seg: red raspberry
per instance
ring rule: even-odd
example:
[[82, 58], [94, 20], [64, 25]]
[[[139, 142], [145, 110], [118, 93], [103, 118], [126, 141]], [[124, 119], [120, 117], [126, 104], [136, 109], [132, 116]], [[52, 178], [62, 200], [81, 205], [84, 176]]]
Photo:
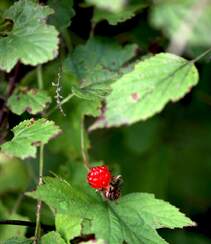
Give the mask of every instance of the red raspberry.
[[98, 166], [96, 167], [92, 167], [89, 172], [87, 176], [87, 180], [91, 187], [97, 189], [105, 189], [109, 186], [112, 177], [110, 172], [107, 166]]

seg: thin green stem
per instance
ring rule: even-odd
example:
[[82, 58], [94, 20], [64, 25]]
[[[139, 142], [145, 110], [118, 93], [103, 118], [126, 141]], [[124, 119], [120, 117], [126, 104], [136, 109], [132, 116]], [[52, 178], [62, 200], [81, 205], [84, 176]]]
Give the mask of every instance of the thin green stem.
[[85, 145], [84, 130], [84, 122], [82, 117], [81, 122], [81, 152], [83, 160], [83, 163], [86, 169], [89, 170], [90, 168], [90, 166], [86, 150]]
[[[70, 94], [66, 97], [60, 102], [60, 106], [61, 106], [69, 101], [74, 95], [72, 92], [71, 94]], [[46, 115], [46, 117], [50, 116], [53, 112], [55, 112], [58, 107], [58, 105], [57, 105], [49, 111]]]
[[67, 29], [64, 29], [61, 33], [66, 45], [69, 52], [71, 52], [73, 48], [72, 45], [72, 43], [70, 35]]
[[43, 83], [42, 68], [41, 64], [40, 66], [39, 64], [37, 67], [37, 76], [38, 88], [42, 90], [44, 88]]
[[194, 59], [190, 61], [193, 63], [197, 62], [198, 61], [202, 58], [209, 54], [211, 52], [211, 48], [208, 49]]
[[65, 98], [61, 101], [61, 105], [62, 105], [69, 101], [74, 95], [72, 92], [71, 94], [70, 94]]
[[[39, 199], [37, 202], [36, 215], [36, 222], [35, 233], [35, 237], [34, 244], [37, 244], [39, 242], [40, 234], [40, 221], [41, 213], [42, 203]], [[40, 147], [39, 160], [39, 177], [38, 186], [42, 185], [43, 183], [43, 176], [44, 160], [44, 146], [42, 143]]]
[[17, 211], [25, 195], [23, 194], [25, 193], [20, 193], [17, 199], [11, 212], [13, 214], [15, 214]]

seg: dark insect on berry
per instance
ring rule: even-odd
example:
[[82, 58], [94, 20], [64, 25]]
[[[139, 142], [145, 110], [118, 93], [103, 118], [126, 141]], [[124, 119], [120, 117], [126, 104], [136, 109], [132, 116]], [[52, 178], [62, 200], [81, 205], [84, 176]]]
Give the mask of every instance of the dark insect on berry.
[[105, 198], [110, 200], [113, 201], [118, 199], [121, 195], [121, 184], [123, 183], [122, 176], [120, 175], [116, 176], [113, 176], [110, 184], [108, 188], [104, 190], [103, 189], [103, 194]]

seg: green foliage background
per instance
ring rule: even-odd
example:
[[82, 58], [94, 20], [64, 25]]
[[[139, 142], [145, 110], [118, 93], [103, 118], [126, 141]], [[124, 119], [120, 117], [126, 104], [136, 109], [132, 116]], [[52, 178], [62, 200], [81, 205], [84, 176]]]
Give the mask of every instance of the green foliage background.
[[[0, 113], [1, 119], [0, 140], [2, 152], [0, 154], [0, 219], [14, 219], [35, 221], [36, 201], [23, 194], [36, 188], [39, 171], [36, 142], [40, 141], [45, 144], [62, 130], [62, 134], [47, 144], [44, 149], [44, 175], [49, 176], [56, 174], [83, 191], [87, 187], [81, 152], [81, 121], [84, 117], [85, 125], [84, 136], [90, 162], [102, 162], [108, 165], [114, 174], [122, 174], [124, 180], [122, 195], [137, 192], [153, 193], [158, 198], [169, 202], [177, 207], [195, 222], [198, 226], [172, 231], [162, 229], [157, 231], [167, 242], [178, 244], [205, 244], [211, 242], [211, 189], [210, 185], [211, 169], [211, 153], [210, 149], [211, 137], [211, 96], [211, 69], [210, 54], [193, 64], [186, 61], [195, 59], [211, 46], [211, 5], [209, 1], [203, 0], [199, 5], [196, 0], [174, 1], [162, 0], [158, 1], [130, 0], [127, 5], [123, 0], [93, 1], [51, 0], [39, 2], [50, 6], [40, 10], [35, 1], [22, 0], [25, 5], [25, 19], [21, 20], [15, 9], [7, 10], [15, 1], [0, 0], [1, 23], [0, 50], [0, 94], [1, 104]], [[56, 216], [56, 227], [65, 233], [63, 238], [56, 232], [44, 233], [43, 243], [67, 243], [63, 240], [80, 235], [80, 229], [74, 221], [81, 224], [81, 220], [73, 217], [72, 233], [67, 233], [61, 223], [67, 219], [47, 198], [46, 203], [57, 210], [61, 216]], [[13, 237], [20, 238], [33, 236], [33, 228], [0, 225], [0, 243], [17, 243]], [[179, 53], [175, 52], [179, 57], [172, 54], [157, 54], [170, 49], [172, 43], [180, 41], [177, 35], [181, 32], [185, 47]], [[45, 224], [54, 225], [54, 216], [45, 204], [42, 209], [41, 222]], [[19, 122], [33, 118], [37, 122], [27, 129], [27, 140], [21, 136], [22, 128]], [[140, 92], [141, 99], [133, 107], [133, 101], [127, 98], [136, 91]], [[101, 120], [95, 120], [101, 114], [100, 105], [103, 101], [108, 104]], [[52, 110], [64, 98], [72, 94], [70, 100], [59, 108]], [[11, 129], [18, 125], [17, 131], [18, 137], [9, 142], [13, 137]], [[10, 25], [5, 27], [4, 17], [12, 19], [12, 31]], [[8, 90], [14, 76], [16, 80], [15, 85], [16, 89]], [[184, 38], [188, 29], [181, 29], [185, 22], [191, 32]], [[179, 70], [176, 76], [172, 75], [177, 68], [185, 64], [184, 68]], [[142, 83], [130, 85], [138, 76]], [[21, 158], [7, 158], [5, 152]], [[32, 197], [45, 199], [39, 192]], [[43, 119], [38, 118], [47, 117], [51, 122], [45, 124]], [[15, 43], [17, 49], [15, 52], [11, 43]], [[35, 143], [27, 149], [27, 143]], [[194, 16], [198, 16], [198, 21], [194, 22]], [[40, 83], [40, 73], [44, 83]], [[95, 192], [91, 191], [91, 196], [96, 196]], [[20, 243], [31, 243], [25, 240]], [[105, 243], [99, 239], [99, 243]]]

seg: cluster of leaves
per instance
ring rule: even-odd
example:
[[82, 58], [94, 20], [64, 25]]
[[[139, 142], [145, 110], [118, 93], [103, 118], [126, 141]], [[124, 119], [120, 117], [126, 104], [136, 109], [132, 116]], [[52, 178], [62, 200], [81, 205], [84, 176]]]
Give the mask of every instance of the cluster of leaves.
[[[55, 231], [42, 234], [41, 243], [79, 243], [108, 243], [126, 243], [130, 244], [149, 243], [167, 243], [156, 231], [162, 228], [181, 228], [195, 225], [195, 223], [166, 201], [156, 199], [153, 194], [136, 192], [124, 195], [117, 202], [103, 201], [102, 197], [90, 189], [86, 183], [86, 173], [82, 163], [81, 150], [87, 150], [90, 145], [87, 133], [100, 128], [118, 127], [146, 120], [162, 111], [168, 103], [177, 101], [185, 96], [198, 82], [199, 76], [195, 63], [199, 59], [195, 55], [209, 47], [211, 42], [210, 37], [207, 33], [210, 28], [210, 16], [211, 7], [208, 1], [203, 0], [203, 6], [197, 13], [197, 21], [193, 24], [188, 22], [197, 4], [196, 0], [178, 1], [161, 1], [152, 5], [148, 1], [98, 0], [85, 0], [79, 7], [77, 1], [69, 0], [54, 1], [50, 0], [44, 5], [32, 0], [20, 0], [7, 7], [8, 1], [4, 0], [6, 9], [1, 12], [0, 25], [0, 67], [5, 86], [2, 90], [5, 97], [1, 114], [2, 118], [11, 112], [19, 122], [11, 130], [14, 134], [7, 133], [1, 146], [0, 159], [1, 165], [0, 178], [1, 194], [13, 191], [17, 193], [28, 192], [25, 196], [19, 196], [11, 215], [4, 205], [14, 205], [14, 196], [8, 196], [8, 202], [2, 201], [0, 208], [0, 218], [25, 220], [33, 219], [34, 212], [32, 208], [34, 203], [29, 200], [30, 198], [42, 201], [50, 207], [52, 213], [44, 209], [43, 211], [50, 219], [53, 212], [55, 223]], [[134, 43], [137, 33], [132, 38], [128, 37], [125, 42], [123, 37], [115, 38], [95, 36], [95, 27], [105, 19], [108, 26], [116, 26], [139, 15], [145, 8], [150, 11], [150, 22], [156, 28], [162, 28], [164, 34], [172, 44], [178, 44], [178, 34], [185, 28], [189, 31], [182, 43], [182, 47], [187, 46], [187, 54], [195, 58], [191, 61], [171, 53], [164, 52], [153, 55], [147, 53], [140, 58], [140, 42]], [[93, 9], [90, 31], [92, 36], [84, 41], [72, 31], [71, 24], [77, 14], [74, 7], [81, 9]], [[39, 185], [35, 191], [29, 192], [35, 187], [30, 173], [37, 170], [37, 148], [45, 146], [46, 153], [45, 157], [46, 171], [54, 171], [63, 177], [46, 177], [43, 184]], [[146, 141], [142, 144], [137, 139], [137, 129], [130, 129], [136, 133], [126, 132], [128, 147], [135, 151], [135, 154], [141, 154], [151, 146], [151, 139], [156, 128], [152, 126], [148, 132], [141, 130], [140, 137], [145, 133]], [[0, 232], [2, 243], [32, 243], [31, 238], [26, 240], [26, 236], [34, 236], [25, 227], [17, 231], [18, 227], [11, 230], [5, 226]], [[21, 199], [28, 196], [29, 205], [25, 206]], [[85, 115], [90, 117], [86, 124], [88, 129], [84, 131]], [[14, 182], [15, 177], [22, 178], [19, 182]], [[81, 148], [82, 136], [86, 140]], [[4, 128], [8, 128], [7, 117]], [[28, 209], [26, 216], [20, 215]], [[60, 136], [48, 144], [49, 140]], [[34, 84], [37, 79], [38, 87]]]

